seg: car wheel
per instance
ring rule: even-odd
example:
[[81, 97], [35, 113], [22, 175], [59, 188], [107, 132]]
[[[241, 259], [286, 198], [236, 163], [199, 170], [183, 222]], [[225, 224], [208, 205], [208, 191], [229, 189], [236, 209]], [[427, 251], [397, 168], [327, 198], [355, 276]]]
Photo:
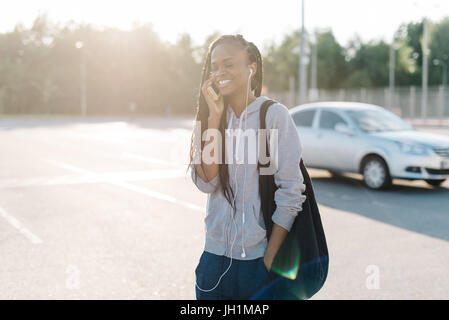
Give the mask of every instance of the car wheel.
[[379, 157], [375, 156], [371, 156], [365, 160], [362, 168], [363, 178], [364, 183], [367, 187], [371, 189], [378, 190], [385, 189], [391, 185], [392, 181], [388, 168], [384, 160]]
[[435, 180], [436, 179], [432, 180], [424, 180], [430, 185], [436, 187], [441, 185], [446, 179], [441, 179]]

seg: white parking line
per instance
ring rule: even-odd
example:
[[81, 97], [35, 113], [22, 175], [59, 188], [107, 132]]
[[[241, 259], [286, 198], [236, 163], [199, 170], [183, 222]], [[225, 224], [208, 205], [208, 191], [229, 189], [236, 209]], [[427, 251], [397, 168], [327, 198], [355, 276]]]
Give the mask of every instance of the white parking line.
[[122, 152], [122, 157], [125, 158], [131, 159], [138, 160], [149, 163], [153, 164], [164, 165], [176, 166], [178, 167], [181, 165], [178, 163], [176, 163], [164, 161], [153, 157], [136, 154], [127, 152]]
[[[162, 165], [170, 167], [178, 167], [183, 165], [187, 166], [187, 163], [178, 162], [176, 163], [171, 161], [161, 160], [157, 158], [145, 155], [138, 154], [129, 152], [122, 152], [120, 156], [124, 159], [138, 160], [144, 162], [158, 165]], [[31, 139], [48, 145], [53, 147], [56, 146], [60, 148], [75, 150], [77, 148], [76, 144], [71, 144], [66, 141], [64, 143], [60, 143], [56, 141], [43, 138], [36, 135], [32, 137], [27, 136], [26, 138], [28, 142]], [[105, 157], [116, 158], [112, 153], [106, 152], [99, 150], [95, 150], [94, 153]], [[78, 148], [77, 152], [86, 153], [85, 149]], [[92, 138], [84, 137], [87, 139], [93, 140], [95, 141], [99, 139], [95, 138]], [[175, 142], [169, 141], [173, 144]], [[100, 140], [104, 142], [101, 138]]]
[[180, 200], [166, 194], [154, 191], [147, 188], [136, 186], [132, 184], [126, 182], [114, 181], [108, 181], [112, 184], [118, 186], [152, 197], [156, 199], [161, 200], [167, 201], [174, 204], [183, 206], [196, 211], [205, 212], [205, 208], [191, 203]]
[[0, 216], [4, 218], [8, 223], [16, 229], [32, 243], [35, 244], [41, 244], [43, 241], [29, 230], [22, 225], [19, 220], [7, 213], [4, 209], [0, 207]]
[[109, 172], [94, 174], [85, 174], [74, 176], [75, 175], [52, 176], [47, 176], [28, 178], [0, 179], [0, 189], [4, 188], [35, 187], [62, 185], [85, 184], [101, 183], [107, 178], [116, 178], [122, 181], [132, 182], [139, 181], [145, 181], [167, 179], [175, 179], [185, 177], [185, 170], [181, 169], [160, 169], [158, 170], [126, 171], [120, 172]]
[[[134, 191], [138, 193], [146, 195], [159, 200], [163, 200], [174, 204], [183, 206], [189, 209], [202, 212], [205, 212], [205, 208], [185, 201], [179, 200], [169, 195], [163, 193], [157, 192], [147, 188], [134, 185], [120, 179], [115, 178], [110, 176], [104, 176], [103, 182], [113, 184], [111, 185], [119, 186], [126, 189]], [[64, 169], [87, 175], [95, 175], [95, 173], [72, 165], [62, 162], [53, 160], [45, 159], [44, 161], [60, 167]]]

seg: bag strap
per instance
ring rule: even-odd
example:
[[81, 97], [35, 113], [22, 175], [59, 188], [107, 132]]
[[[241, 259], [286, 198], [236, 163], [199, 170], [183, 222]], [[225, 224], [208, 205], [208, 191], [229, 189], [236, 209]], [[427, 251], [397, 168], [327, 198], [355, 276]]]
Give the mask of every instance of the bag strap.
[[[266, 116], [268, 108], [273, 104], [278, 103], [277, 101], [269, 99], [270, 100], [265, 101], [262, 105], [259, 112], [260, 118], [260, 129], [266, 129]], [[269, 167], [270, 165], [270, 161], [267, 162], [267, 164], [263, 164], [260, 162], [261, 156], [261, 148], [259, 148], [258, 163], [258, 168], [260, 171], [260, 167]], [[266, 157], [269, 158], [270, 156], [269, 146], [266, 134], [261, 135], [265, 138], [266, 146], [265, 151], [266, 149]]]

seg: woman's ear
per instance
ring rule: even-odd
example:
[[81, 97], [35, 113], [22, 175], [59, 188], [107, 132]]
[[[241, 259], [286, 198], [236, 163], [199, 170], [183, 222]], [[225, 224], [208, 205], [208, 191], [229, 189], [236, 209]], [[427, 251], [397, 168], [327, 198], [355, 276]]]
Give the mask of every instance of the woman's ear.
[[253, 71], [252, 75], [254, 75], [256, 73], [257, 69], [257, 65], [255, 62], [250, 64], [249, 63], [248, 68], [249, 68]]
[[255, 81], [256, 81], [254, 76], [256, 73], [257, 67], [256, 63], [254, 63], [250, 65], [249, 64], [250, 74], [249, 78], [251, 78], [251, 89], [253, 90], [255, 87], [256, 86]]
[[252, 70], [251, 76], [254, 76], [255, 72], [256, 74], [257, 68], [257, 64], [255, 63], [253, 63], [249, 65], [248, 66], [250, 70], [250, 73]]

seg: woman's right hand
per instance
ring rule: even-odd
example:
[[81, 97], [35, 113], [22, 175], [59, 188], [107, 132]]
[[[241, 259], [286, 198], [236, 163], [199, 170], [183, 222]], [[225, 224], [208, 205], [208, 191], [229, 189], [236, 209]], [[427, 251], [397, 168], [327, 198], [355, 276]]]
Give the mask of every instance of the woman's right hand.
[[202, 92], [203, 96], [204, 96], [209, 108], [209, 116], [212, 120], [219, 121], [223, 112], [224, 108], [224, 100], [222, 95], [217, 92], [219, 95], [219, 100], [215, 101], [212, 98], [207, 91], [207, 87], [212, 85], [215, 79], [213, 74], [204, 83], [202, 87]]

